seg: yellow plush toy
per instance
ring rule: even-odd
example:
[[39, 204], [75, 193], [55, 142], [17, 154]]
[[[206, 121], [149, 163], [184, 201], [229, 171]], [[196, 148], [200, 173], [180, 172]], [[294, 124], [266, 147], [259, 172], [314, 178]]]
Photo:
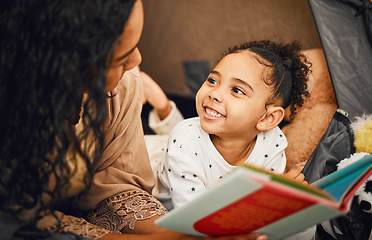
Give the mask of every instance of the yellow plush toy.
[[355, 122], [351, 123], [351, 128], [354, 134], [354, 145], [356, 149], [356, 152], [359, 152], [372, 153], [372, 115], [364, 115], [361, 117], [357, 117]]

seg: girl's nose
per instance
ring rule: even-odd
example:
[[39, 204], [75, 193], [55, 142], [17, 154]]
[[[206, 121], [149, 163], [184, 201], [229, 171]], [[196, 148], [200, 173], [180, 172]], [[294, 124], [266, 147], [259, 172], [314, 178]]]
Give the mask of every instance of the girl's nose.
[[217, 90], [219, 89], [215, 89], [211, 91], [210, 91], [208, 96], [210, 96], [208, 97], [214, 101], [219, 102], [221, 102], [223, 99], [221, 93]]

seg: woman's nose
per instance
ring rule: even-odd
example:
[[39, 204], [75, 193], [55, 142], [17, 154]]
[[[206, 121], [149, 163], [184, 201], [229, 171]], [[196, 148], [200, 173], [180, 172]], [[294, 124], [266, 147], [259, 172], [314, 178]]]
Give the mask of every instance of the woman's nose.
[[133, 61], [137, 66], [141, 64], [140, 63], [142, 62], [142, 56], [138, 48], [139, 47], [137, 47], [132, 54], [133, 54]]

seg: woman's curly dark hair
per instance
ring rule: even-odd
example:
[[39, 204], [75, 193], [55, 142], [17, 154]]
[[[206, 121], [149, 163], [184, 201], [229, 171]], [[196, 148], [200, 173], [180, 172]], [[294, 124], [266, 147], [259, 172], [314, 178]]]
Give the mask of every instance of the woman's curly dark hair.
[[296, 41], [287, 44], [283, 43], [277, 43], [267, 40], [261, 41], [254, 41], [235, 46], [229, 49], [225, 55], [239, 52], [247, 50], [253, 53], [258, 62], [268, 67], [267, 74], [264, 74], [264, 81], [267, 85], [272, 86], [272, 96], [268, 101], [267, 105], [273, 103], [277, 100], [281, 100], [283, 109], [284, 108], [290, 107], [290, 118], [292, 118], [296, 112], [297, 108], [302, 106], [304, 102], [310, 95], [307, 89], [308, 76], [310, 72], [311, 63], [307, 59], [300, 51], [301, 47], [300, 43]]
[[[46, 0], [14, 0], [10, 1], [2, 1], [0, 8], [0, 30], [1, 34], [0, 45], [1, 52], [0, 67], [0, 109], [1, 115], [0, 134], [0, 205], [2, 210], [9, 211], [17, 210], [11, 206], [19, 206], [18, 210], [35, 208], [40, 210], [56, 208], [62, 201], [62, 190], [69, 186], [69, 178], [75, 173], [66, 162], [66, 156], [73, 150], [72, 160], [83, 159], [89, 171], [85, 179], [88, 188], [92, 173], [92, 161], [100, 156], [103, 146], [103, 125], [107, 116], [106, 103], [107, 95], [104, 91], [106, 82], [105, 73], [111, 55], [132, 9], [135, 0], [92, 0], [88, 1], [78, 0], [51, 1]], [[74, 126], [77, 122], [81, 110], [85, 128], [80, 135], [76, 133]], [[41, 198], [45, 194], [49, 194], [53, 200], [47, 207]], [[80, 145], [93, 133], [95, 142], [85, 146]], [[56, 178], [56, 186], [51, 188], [48, 184], [51, 178]], [[88, 92], [88, 97], [82, 106], [83, 92]], [[92, 155], [90, 149], [95, 149]]]

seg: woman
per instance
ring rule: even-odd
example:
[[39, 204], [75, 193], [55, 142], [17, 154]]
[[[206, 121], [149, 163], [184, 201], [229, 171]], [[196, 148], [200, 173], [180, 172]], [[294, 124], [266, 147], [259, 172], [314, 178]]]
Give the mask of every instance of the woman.
[[[2, 51], [0, 74], [1, 83], [0, 94], [1, 127], [0, 182], [0, 199], [1, 204], [0, 227], [3, 239], [15, 237], [22, 239], [36, 238], [63, 239], [72, 235], [49, 233], [70, 231], [81, 236], [104, 239], [195, 239], [193, 237], [163, 229], [155, 225], [154, 221], [167, 211], [150, 193], [154, 183], [145, 145], [140, 118], [142, 99], [142, 88], [137, 67], [142, 59], [137, 47], [143, 27], [143, 11], [141, 1], [107, 1], [50, 1], [17, 0], [4, 3], [0, 9], [2, 38], [0, 46]], [[73, 203], [91, 223], [82, 218], [66, 215], [56, 210], [67, 209], [68, 203]], [[257, 239], [260, 235], [252, 234], [243, 239]]]

